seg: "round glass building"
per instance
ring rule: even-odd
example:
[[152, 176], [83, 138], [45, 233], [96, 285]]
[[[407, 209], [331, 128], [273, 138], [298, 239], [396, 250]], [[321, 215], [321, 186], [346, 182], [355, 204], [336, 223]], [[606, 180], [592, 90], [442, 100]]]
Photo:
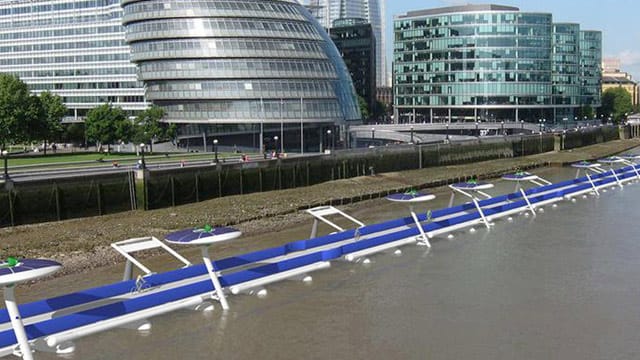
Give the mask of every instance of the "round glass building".
[[[581, 67], [580, 30], [577, 24], [558, 24], [554, 26], [551, 14], [521, 12], [518, 8], [498, 5], [466, 5], [415, 11], [395, 17], [394, 76], [395, 103], [399, 122], [478, 121], [537, 121], [542, 118], [553, 120], [571, 117], [584, 105], [599, 107], [599, 93], [591, 91], [589, 99], [584, 93]], [[601, 52], [601, 45], [594, 41], [589, 46], [593, 53]], [[597, 78], [596, 70], [589, 73]]]
[[339, 53], [326, 33], [304, 7], [292, 0], [122, 0], [126, 38], [131, 47], [132, 61], [138, 65], [139, 79], [145, 83], [147, 100], [167, 110], [167, 121], [180, 124], [180, 134], [184, 136], [254, 132], [258, 128], [285, 130], [302, 128], [309, 133], [297, 141], [302, 144], [307, 136], [311, 139], [325, 128], [357, 121], [361, 118], [353, 85]]

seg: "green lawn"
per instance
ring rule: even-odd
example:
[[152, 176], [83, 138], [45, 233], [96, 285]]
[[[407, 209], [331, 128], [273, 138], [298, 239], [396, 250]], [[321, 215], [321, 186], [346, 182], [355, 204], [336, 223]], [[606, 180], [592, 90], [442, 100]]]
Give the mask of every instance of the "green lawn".
[[[137, 161], [140, 157], [133, 154], [125, 154], [113, 153], [109, 154], [91, 153], [63, 154], [53, 154], [49, 152], [46, 156], [40, 155], [29, 157], [9, 157], [8, 163], [10, 167], [14, 166], [31, 165], [38, 165], [68, 163], [94, 161], [98, 162], [99, 158], [108, 163], [116, 161], [120, 164], [133, 163]], [[169, 155], [168, 159], [208, 159], [213, 157], [213, 153], [177, 153]], [[148, 154], [145, 157], [152, 161], [156, 159], [160, 160], [167, 159], [163, 154], [156, 154], [152, 155]], [[240, 154], [225, 153], [218, 153], [218, 158], [238, 156]], [[90, 163], [87, 165], [93, 165]]]

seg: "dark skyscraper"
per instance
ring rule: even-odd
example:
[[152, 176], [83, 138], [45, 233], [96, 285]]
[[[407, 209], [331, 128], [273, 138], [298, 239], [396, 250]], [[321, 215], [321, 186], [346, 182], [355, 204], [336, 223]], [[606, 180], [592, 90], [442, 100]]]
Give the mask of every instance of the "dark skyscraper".
[[371, 112], [374, 108], [376, 100], [376, 41], [372, 26], [363, 19], [352, 19], [341, 19], [334, 21], [331, 31], [331, 38], [340, 52], [345, 63], [351, 75], [357, 94], [365, 99]]

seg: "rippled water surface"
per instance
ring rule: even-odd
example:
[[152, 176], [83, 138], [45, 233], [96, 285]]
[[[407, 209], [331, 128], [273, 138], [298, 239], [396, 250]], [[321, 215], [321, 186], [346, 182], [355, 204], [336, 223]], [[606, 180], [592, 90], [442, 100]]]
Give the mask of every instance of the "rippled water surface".
[[[181, 311], [151, 319], [153, 330], [144, 336], [129, 330], [118, 329], [77, 340], [73, 359], [486, 359], [640, 359], [640, 240], [638, 236], [640, 185], [634, 184], [572, 203], [563, 201], [557, 208], [548, 207], [536, 218], [515, 215], [513, 223], [500, 219], [490, 231], [479, 225], [475, 234], [466, 230], [454, 233], [454, 239], [436, 238], [431, 251], [415, 246], [404, 247], [401, 257], [389, 253], [372, 256], [370, 265], [334, 262], [331, 268], [314, 273], [311, 285], [289, 280], [268, 286], [268, 297], [234, 296], [230, 298], [231, 311], [223, 315], [218, 306], [209, 316], [199, 312]], [[120, 279], [122, 268], [114, 267], [99, 270], [95, 276], [70, 276], [38, 285], [21, 294], [22, 299], [57, 294]], [[243, 239], [237, 249], [259, 248], [308, 237], [310, 223], [286, 231]], [[364, 204], [351, 213], [368, 223], [407, 215], [405, 207], [376, 200]], [[536, 172], [554, 181], [571, 178], [575, 173], [568, 169], [551, 168]], [[513, 184], [499, 181], [492, 194], [500, 194], [513, 190]], [[447, 205], [449, 194], [443, 191], [431, 205], [435, 208]], [[153, 268], [166, 267], [164, 258], [149, 260]], [[38, 353], [37, 359], [54, 359], [54, 355]], [[190, 251], [190, 257], [196, 259], [197, 252]]]

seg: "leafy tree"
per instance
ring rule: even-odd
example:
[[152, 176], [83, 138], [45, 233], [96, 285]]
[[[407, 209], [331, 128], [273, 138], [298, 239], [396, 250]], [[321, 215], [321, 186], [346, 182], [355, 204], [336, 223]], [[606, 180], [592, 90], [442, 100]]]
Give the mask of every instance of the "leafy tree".
[[63, 129], [61, 121], [67, 110], [60, 96], [51, 93], [47, 91], [40, 94], [39, 98], [44, 116], [43, 117], [41, 123], [42, 132], [41, 137], [44, 141], [45, 147], [44, 147], [46, 155], [46, 146], [48, 140], [58, 139], [63, 134]]
[[102, 147], [106, 143], [110, 152], [110, 145], [117, 141], [122, 141], [127, 142], [131, 140], [132, 130], [132, 123], [128, 120], [124, 111], [118, 107], [114, 107], [110, 104], [103, 104], [89, 111], [85, 122], [87, 137], [92, 140], [96, 141], [99, 152]]
[[41, 140], [47, 137], [48, 130], [45, 119], [45, 111], [40, 98], [37, 96], [33, 95], [28, 98], [26, 108], [25, 108], [27, 115], [24, 121], [25, 130], [21, 141], [27, 141], [32, 142]]
[[366, 101], [363, 97], [358, 95], [358, 102], [362, 118], [365, 119], [369, 119], [370, 117], [370, 113], [368, 105]]
[[29, 139], [28, 130], [30, 124], [37, 120], [33, 117], [38, 115], [37, 104], [33, 99], [26, 84], [20, 80], [17, 76], [6, 74], [0, 74], [0, 148], [5, 148], [10, 143], [14, 143], [24, 141]]
[[157, 106], [152, 106], [138, 115], [134, 121], [135, 127], [133, 139], [137, 143], [150, 143], [153, 138], [157, 139], [163, 137], [163, 129], [161, 125], [160, 120], [164, 117], [165, 113], [164, 109]]
[[580, 115], [580, 119], [578, 120], [583, 120], [586, 116], [586, 119], [591, 119], [594, 117], [595, 113], [592, 107], [588, 105], [581, 107], [579, 114]]
[[374, 108], [372, 112], [373, 117], [377, 119], [382, 117], [386, 114], [387, 110], [385, 104], [378, 100], [376, 100]]
[[65, 142], [70, 142], [78, 144], [83, 143], [85, 138], [85, 125], [82, 123], [73, 123], [63, 127], [64, 129], [62, 137]]
[[[137, 143], [153, 144], [154, 141], [158, 140], [173, 139], [176, 134], [176, 125], [161, 122], [162, 118], [167, 114], [163, 108], [154, 105], [141, 113], [137, 116], [135, 122], [134, 141]], [[152, 147], [150, 151], [154, 151]]]
[[623, 88], [609, 88], [602, 93], [602, 104], [600, 111], [604, 118], [607, 118], [612, 115], [614, 123], [616, 123], [625, 116], [626, 113], [632, 113], [633, 107], [631, 97], [628, 91]]

